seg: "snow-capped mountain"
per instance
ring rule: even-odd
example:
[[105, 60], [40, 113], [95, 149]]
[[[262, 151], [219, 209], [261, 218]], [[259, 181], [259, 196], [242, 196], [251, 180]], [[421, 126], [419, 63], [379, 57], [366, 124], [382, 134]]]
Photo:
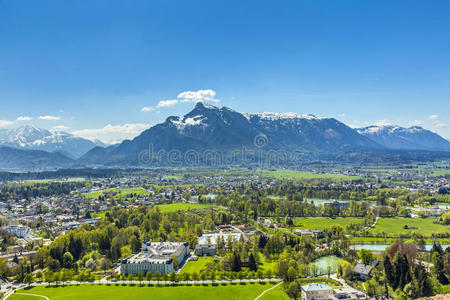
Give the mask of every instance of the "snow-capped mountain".
[[433, 132], [418, 126], [414, 126], [407, 128], [396, 126], [369, 126], [367, 127], [356, 129], [359, 133], [384, 146], [393, 149], [420, 150], [435, 150], [450, 151], [450, 142]]
[[[351, 128], [333, 118], [321, 118], [310, 115], [304, 115], [293, 113], [282, 114], [274, 113], [242, 114], [226, 107], [219, 108], [214, 106], [198, 102], [194, 109], [183, 117], [174, 116], [167, 118], [165, 122], [156, 125], [145, 131], [131, 141], [127, 140], [116, 146], [105, 148], [98, 147], [88, 152], [81, 160], [90, 163], [105, 164], [137, 163], [139, 154], [149, 149], [150, 145], [155, 152], [162, 150], [167, 152], [173, 150], [185, 153], [190, 150], [201, 151], [212, 149], [218, 150], [226, 154], [235, 150], [250, 149], [298, 151], [310, 151], [328, 152], [346, 150], [378, 149], [383, 147], [359, 134]], [[256, 141], [257, 136], [262, 139]]]
[[94, 142], [83, 138], [77, 137], [69, 133], [60, 131], [51, 131], [34, 127], [35, 126], [27, 125], [22, 127], [10, 129], [0, 129], [0, 146], [4, 146], [21, 149], [32, 150], [41, 150], [49, 152], [58, 152], [68, 154], [74, 158], [78, 158], [96, 146]]

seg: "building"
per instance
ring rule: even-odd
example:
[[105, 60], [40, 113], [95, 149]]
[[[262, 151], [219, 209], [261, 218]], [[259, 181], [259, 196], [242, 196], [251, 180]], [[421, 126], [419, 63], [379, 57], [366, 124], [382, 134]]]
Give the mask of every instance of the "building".
[[217, 246], [213, 244], [205, 244], [201, 245], [197, 245], [195, 249], [195, 254], [198, 256], [212, 256], [216, 255], [217, 250]]
[[372, 270], [373, 270], [373, 266], [369, 265], [360, 264], [356, 264], [353, 270], [353, 274], [355, 278], [365, 281], [370, 278]]
[[181, 243], [173, 242], [148, 242], [143, 244], [142, 251], [138, 254], [128, 259], [122, 261], [121, 266], [121, 274], [137, 274], [141, 273], [145, 275], [148, 272], [154, 273], [158, 272], [161, 274], [168, 274], [175, 270], [172, 257], [176, 257], [180, 265], [188, 255], [189, 251], [188, 242]]
[[323, 300], [328, 299], [332, 296], [334, 292], [332, 288], [327, 284], [324, 284], [312, 283], [310, 284], [301, 286], [301, 296], [302, 300]]
[[27, 237], [30, 233], [30, 228], [28, 227], [12, 225], [11, 226], [7, 226], [3, 228], [4, 231], [9, 233], [17, 237], [18, 238], [23, 238]]
[[227, 243], [227, 241], [231, 239], [233, 241], [240, 241], [242, 236], [243, 239], [242, 233], [238, 232], [231, 232], [227, 233], [221, 232], [217, 232], [219, 233], [211, 233], [203, 234], [200, 238], [199, 236], [198, 243], [200, 245], [211, 245], [209, 244], [217, 245], [217, 241], [219, 237], [220, 237], [223, 243]]
[[302, 236], [308, 236], [308, 235], [315, 238], [324, 238], [325, 236], [325, 232], [320, 230], [304, 229], [296, 229], [294, 233], [297, 235]]
[[325, 206], [329, 205], [334, 207], [335, 209], [340, 210], [344, 210], [348, 208], [349, 207], [349, 203], [347, 202], [342, 202], [335, 200], [336, 201], [328, 202], [324, 203], [324, 207]]

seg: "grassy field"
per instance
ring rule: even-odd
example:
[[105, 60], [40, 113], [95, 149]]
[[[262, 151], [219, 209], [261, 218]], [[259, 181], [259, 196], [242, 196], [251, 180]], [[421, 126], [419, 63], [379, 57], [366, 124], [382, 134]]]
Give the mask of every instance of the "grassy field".
[[271, 290], [266, 293], [260, 298], [258, 299], [265, 300], [288, 300], [290, 299], [287, 294], [283, 291], [282, 285], [280, 285]]
[[261, 255], [260, 254], [259, 269], [260, 269], [265, 272], [266, 271], [270, 269], [274, 274], [277, 267], [277, 261], [268, 259], [265, 257]]
[[259, 175], [267, 177], [271, 177], [279, 179], [326, 179], [324, 178], [335, 180], [349, 180], [358, 179], [361, 177], [355, 176], [351, 176], [336, 174], [321, 174], [309, 172], [303, 172], [294, 170], [276, 169], [274, 170], [259, 170], [255, 171], [256, 175]]
[[203, 270], [205, 270], [207, 264], [213, 262], [213, 258], [211, 257], [201, 257], [196, 261], [192, 261], [194, 260], [189, 261], [182, 269], [180, 272], [180, 274], [189, 273], [191, 274], [195, 272], [198, 273]]
[[60, 182], [83, 182], [87, 179], [79, 177], [78, 177], [72, 177], [74, 178], [60, 179], [45, 179], [27, 180], [23, 181], [26, 183], [35, 184], [43, 183]]
[[[370, 232], [374, 234], [383, 232], [387, 234], [404, 234], [416, 232], [421, 234], [425, 236], [431, 236], [432, 233], [444, 233], [450, 231], [450, 226], [447, 226], [433, 223], [434, 218], [417, 219], [407, 218], [380, 218], [374, 228]], [[407, 224], [408, 229], [403, 228]]]
[[[238, 284], [234, 285], [202, 286], [155, 286], [151, 287], [145, 286], [117, 286], [113, 285], [109, 286], [103, 285], [70, 286], [62, 287], [35, 287], [30, 289], [18, 291], [21, 293], [26, 293], [46, 296], [53, 300], [57, 300], [61, 299], [68, 300], [77, 300], [81, 299], [86, 300], [106, 299], [110, 300], [121, 299], [156, 299], [161, 300], [178, 298], [187, 300], [192, 299], [198, 300], [205, 299], [209, 300], [250, 299], [254, 299], [264, 291], [275, 285], [270, 283], [264, 284], [255, 283], [242, 285]], [[272, 290], [274, 298], [264, 298], [267, 299], [288, 299], [283, 297], [284, 293], [280, 288]], [[8, 299], [15, 300], [20, 300], [37, 299], [37, 297], [22, 295], [13, 295]]]
[[127, 195], [132, 194], [141, 195], [145, 195], [149, 194], [149, 192], [145, 190], [138, 188], [127, 188], [125, 189], [109, 189], [101, 191], [89, 193], [85, 193], [83, 197], [94, 199], [98, 199], [99, 196], [104, 194], [104, 192], [109, 191], [115, 192], [117, 193], [115, 196], [116, 199], [123, 198]]
[[154, 206], [159, 208], [160, 212], [165, 213], [170, 212], [174, 212], [182, 210], [202, 209], [208, 208], [212, 206], [212, 205], [203, 204], [191, 203], [174, 203], [170, 204], [166, 204], [156, 205]]
[[[343, 227], [350, 224], [363, 223], [365, 219], [359, 218], [334, 218], [336, 219], [321, 217], [315, 217], [313, 218], [296, 218], [292, 221], [294, 221], [294, 226], [293, 230], [298, 229], [309, 229], [322, 230], [330, 227], [334, 225], [339, 225]], [[284, 228], [289, 231], [292, 228]], [[303, 226], [300, 225], [303, 224]]]

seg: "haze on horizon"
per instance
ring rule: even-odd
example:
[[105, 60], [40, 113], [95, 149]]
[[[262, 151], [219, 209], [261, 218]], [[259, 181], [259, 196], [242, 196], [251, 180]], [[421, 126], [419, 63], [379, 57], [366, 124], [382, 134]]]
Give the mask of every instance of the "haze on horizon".
[[94, 1], [50, 1], [29, 2], [17, 1], [0, 1], [0, 100], [1, 105], [0, 128], [9, 128], [29, 124], [48, 129], [63, 130], [85, 137], [111, 142], [134, 136], [154, 124], [161, 122], [169, 115], [183, 115], [189, 111], [198, 100], [248, 113], [264, 111], [291, 112], [336, 118], [353, 127], [361, 127], [373, 124], [419, 125], [450, 139], [450, 20], [447, 16], [450, 6], [448, 1], [396, 1], [365, 2], [361, 1], [285, 1], [281, 4], [273, 1], [231, 1], [212, 3], [208, 1]]

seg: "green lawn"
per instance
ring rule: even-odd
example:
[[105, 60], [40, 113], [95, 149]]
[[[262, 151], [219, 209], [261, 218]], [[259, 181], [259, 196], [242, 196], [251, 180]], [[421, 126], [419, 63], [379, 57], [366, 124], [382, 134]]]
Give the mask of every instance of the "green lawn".
[[116, 199], [123, 198], [127, 195], [132, 194], [141, 195], [145, 195], [149, 194], [149, 192], [143, 189], [137, 188], [126, 188], [124, 189], [109, 189], [101, 191], [89, 193], [85, 193], [83, 197], [94, 199], [98, 199], [99, 196], [104, 194], [104, 192], [109, 191], [113, 191], [117, 193], [115, 196]]
[[[380, 218], [376, 224], [375, 228], [371, 229], [371, 233], [375, 234], [383, 232], [387, 234], [393, 234], [395, 235], [400, 234], [404, 234], [416, 232], [421, 234], [425, 236], [431, 236], [432, 233], [444, 233], [450, 231], [450, 226], [447, 226], [433, 223], [434, 218], [426, 218], [424, 219], [420, 218], [416, 219], [408, 218]], [[408, 225], [408, 229], [404, 229], [404, 225]]]
[[157, 206], [154, 206], [159, 208], [160, 212], [165, 213], [170, 212], [174, 212], [182, 210], [202, 209], [208, 208], [212, 206], [211, 205], [192, 203], [173, 203], [171, 204], [167, 204], [155, 205]]
[[[361, 223], [365, 222], [363, 218], [337, 218], [333, 219], [333, 218], [318, 217], [310, 218], [297, 218], [293, 219], [295, 227], [291, 230], [300, 229], [306, 229], [323, 230], [329, 228], [334, 225], [339, 225], [343, 227], [350, 224]], [[285, 228], [285, 230], [290, 231], [292, 228]], [[303, 226], [300, 225], [303, 224]]]
[[207, 264], [213, 262], [213, 257], [199, 257], [197, 261], [194, 261], [192, 260], [187, 263], [180, 272], [180, 274], [189, 273], [191, 274], [195, 272], [198, 273], [203, 270], [204, 270]]
[[277, 267], [277, 261], [268, 259], [261, 254], [260, 257], [259, 265], [259, 269], [265, 272], [270, 269], [274, 275]]
[[267, 292], [260, 298], [258, 299], [265, 300], [288, 300], [290, 299], [287, 294], [283, 291], [283, 289], [282, 285], [280, 285], [274, 288], [274, 289]]
[[346, 180], [361, 179], [357, 176], [351, 176], [336, 174], [323, 174], [308, 172], [303, 172], [294, 170], [276, 169], [274, 170], [259, 170], [255, 171], [256, 175], [259, 175], [267, 177], [273, 177], [279, 179], [322, 179], [326, 178], [334, 180]]
[[[145, 286], [116, 286], [96, 285], [56, 287], [36, 287], [18, 292], [48, 296], [50, 300], [80, 300], [78, 299], [89, 300], [106, 299], [110, 300], [121, 299], [156, 299], [160, 300], [185, 299], [185, 300], [192, 299], [198, 300], [205, 299], [209, 300], [250, 299], [254, 299], [264, 291], [274, 286], [274, 284], [262, 284], [257, 283], [241, 285], [241, 284], [221, 286], [223, 285], [213, 286], [155, 286], [151, 287]], [[13, 300], [21, 300], [40, 299], [36, 297], [21, 295], [13, 295], [8, 299]], [[283, 291], [275, 289], [273, 290], [275, 299], [286, 299], [278, 296]]]

